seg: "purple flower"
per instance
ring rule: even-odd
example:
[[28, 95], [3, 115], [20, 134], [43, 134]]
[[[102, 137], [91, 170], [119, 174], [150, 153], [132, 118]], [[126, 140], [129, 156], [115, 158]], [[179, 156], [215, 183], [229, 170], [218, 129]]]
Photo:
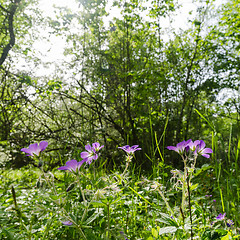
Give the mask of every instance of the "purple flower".
[[118, 148], [123, 150], [129, 155], [133, 155], [135, 151], [140, 150], [142, 149], [137, 147], [140, 145], [133, 145], [131, 148], [129, 145], [125, 145], [127, 146], [119, 147]]
[[120, 234], [123, 235], [125, 239], [126, 240], [130, 240], [128, 238], [124, 236], [124, 231], [123, 233], [123, 231], [120, 231]]
[[84, 161], [89, 164], [93, 163], [92, 162], [92, 160], [94, 160], [98, 159], [98, 154], [100, 150], [100, 149], [104, 147], [103, 145], [101, 146], [100, 147], [100, 143], [97, 142], [92, 144], [92, 148], [90, 144], [86, 145], [85, 148], [88, 151], [86, 152], [82, 152], [81, 154], [81, 158], [83, 158], [83, 162]]
[[62, 170], [67, 170], [71, 172], [76, 172], [80, 169], [81, 165], [86, 161], [82, 161], [78, 162], [77, 161], [73, 159], [74, 160], [67, 161], [65, 166], [60, 167], [57, 169]]
[[96, 142], [97, 143], [94, 143], [93, 142], [92, 147], [95, 151], [96, 152], [98, 153], [100, 149], [104, 147], [104, 145], [100, 146], [100, 143]]
[[208, 148], [205, 148], [206, 145], [204, 141], [202, 140], [200, 140], [200, 142], [196, 147], [195, 151], [193, 152], [196, 154], [202, 155], [204, 157], [208, 158], [211, 156], [207, 153], [211, 153], [213, 152], [212, 149]]
[[187, 152], [190, 148], [191, 151], [195, 151], [195, 150], [200, 143], [200, 140], [195, 140], [193, 143], [192, 139], [187, 145], [186, 148]]
[[226, 224], [227, 224], [228, 227], [230, 227], [235, 224], [234, 223], [232, 220], [228, 219]]
[[195, 156], [200, 155], [201, 155], [204, 157], [208, 158], [211, 156], [207, 153], [211, 153], [213, 152], [212, 149], [208, 148], [205, 148], [206, 145], [204, 141], [202, 140], [197, 140], [193, 142], [190, 138], [189, 140], [185, 141], [183, 141], [179, 143], [175, 146], [168, 146], [167, 149], [177, 151], [175, 152], [179, 153], [181, 156], [186, 150], [188, 153], [189, 149], [194, 152], [193, 153]]
[[38, 143], [30, 144], [28, 148], [23, 148], [20, 150], [28, 154], [25, 156], [35, 156], [33, 155], [39, 156], [40, 152], [44, 151], [48, 145], [48, 142], [46, 141], [41, 141], [38, 146]]
[[192, 142], [192, 140], [190, 139], [186, 141], [185, 140], [179, 143], [175, 146], [168, 146], [167, 148], [168, 150], [172, 150], [175, 151], [181, 155], [182, 155], [184, 151], [190, 142]]
[[67, 226], [71, 226], [73, 223], [70, 221], [63, 221], [62, 224]]
[[215, 218], [218, 220], [224, 220], [224, 219], [226, 215], [226, 213], [222, 214], [221, 213]]

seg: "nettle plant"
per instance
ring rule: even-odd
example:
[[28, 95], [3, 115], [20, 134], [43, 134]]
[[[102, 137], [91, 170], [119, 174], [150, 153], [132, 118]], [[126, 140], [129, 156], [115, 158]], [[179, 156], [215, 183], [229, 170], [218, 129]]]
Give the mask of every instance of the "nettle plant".
[[[196, 173], [196, 163], [199, 155], [210, 159], [211, 149], [205, 147], [204, 141], [200, 140], [192, 141], [191, 139], [179, 143], [175, 146], [168, 146], [167, 149], [177, 152], [183, 161], [183, 170], [171, 170], [170, 189], [165, 186], [160, 177], [153, 179], [135, 177], [128, 169], [136, 151], [142, 150], [138, 145], [118, 147], [126, 153], [125, 167], [122, 173], [117, 172], [106, 174], [95, 168], [94, 162], [98, 159], [104, 146], [97, 142], [85, 145], [85, 150], [81, 154], [81, 162], [73, 159], [58, 168], [59, 173], [64, 172], [60, 177], [44, 170], [45, 163], [42, 152], [47, 148], [48, 142], [44, 141], [32, 144], [27, 148], [20, 149], [34, 159], [42, 171], [36, 186], [42, 195], [43, 205], [38, 201], [38, 208], [43, 210], [49, 214], [46, 226], [40, 226], [38, 233], [46, 238], [53, 239], [145, 239], [149, 240], [158, 239], [231, 239], [238, 238], [233, 221], [227, 218], [225, 213], [219, 213], [217, 208], [213, 206], [215, 200], [211, 200], [212, 194], [196, 198], [195, 193], [199, 183], [193, 183]], [[27, 239], [38, 239], [37, 230], [33, 233], [32, 222], [30, 227], [25, 227]], [[181, 201], [179, 205], [170, 198], [172, 189], [181, 194]], [[16, 194], [13, 187], [12, 193], [17, 213], [22, 212], [17, 204]], [[204, 198], [210, 204], [206, 208], [198, 202]], [[21, 224], [26, 225], [30, 221], [24, 222], [21, 217]], [[37, 216], [42, 214], [34, 212]]]

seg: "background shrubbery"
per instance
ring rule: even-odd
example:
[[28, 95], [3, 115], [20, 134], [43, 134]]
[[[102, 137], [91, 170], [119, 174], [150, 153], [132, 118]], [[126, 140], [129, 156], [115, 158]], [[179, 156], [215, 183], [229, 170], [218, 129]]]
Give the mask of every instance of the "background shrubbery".
[[[119, 17], [113, 16], [110, 21], [106, 21], [106, 16], [113, 13], [109, 9], [110, 3], [103, 1], [79, 1], [78, 9], [56, 8], [55, 16], [44, 18], [37, 5], [38, 1], [1, 1], [2, 15], [0, 19], [1, 34], [0, 39], [0, 54], [2, 61], [0, 72], [0, 148], [10, 166], [20, 167], [27, 164], [29, 160], [20, 155], [18, 150], [34, 141], [48, 140], [53, 147], [48, 150], [51, 157], [49, 164], [54, 167], [59, 161], [59, 155], [77, 156], [87, 142], [99, 141], [106, 146], [104, 157], [108, 166], [119, 164], [120, 160], [116, 147], [124, 143], [140, 145], [143, 150], [137, 157], [136, 166], [151, 169], [149, 162], [156, 165], [160, 156], [156, 148], [157, 141], [165, 160], [168, 164], [178, 167], [178, 161], [174, 155], [165, 154], [165, 146], [190, 138], [197, 139], [205, 136], [204, 140], [210, 145], [212, 132], [217, 139], [218, 150], [216, 160], [221, 159], [225, 164], [237, 149], [239, 137], [239, 2], [230, 0], [223, 3], [207, 1], [195, 1], [196, 11], [189, 15], [189, 28], [185, 30], [171, 28], [165, 29], [161, 24], [164, 18], [170, 18], [179, 11], [181, 2], [173, 1], [113, 1], [113, 10], [119, 9]], [[47, 63], [41, 60], [41, 49], [35, 49], [33, 43], [37, 41], [45, 41], [45, 32], [51, 37], [60, 36], [66, 40], [65, 61]], [[55, 68], [54, 73], [47, 73], [47, 67]], [[20, 63], [25, 59], [25, 71]], [[43, 66], [40, 78], [38, 69]], [[227, 154], [225, 148], [230, 150]]]

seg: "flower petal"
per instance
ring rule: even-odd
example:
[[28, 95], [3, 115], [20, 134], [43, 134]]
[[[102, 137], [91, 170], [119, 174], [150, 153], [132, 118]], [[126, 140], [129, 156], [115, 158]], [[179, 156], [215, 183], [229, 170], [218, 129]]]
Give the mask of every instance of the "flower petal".
[[43, 151], [47, 148], [48, 144], [48, 142], [46, 141], [41, 141], [39, 144], [39, 146], [41, 150], [42, 151]]
[[82, 152], [81, 154], [81, 158], [85, 159], [89, 157], [89, 152]]
[[202, 140], [200, 140], [200, 142], [199, 146], [200, 150], [204, 149], [206, 145], [204, 141]]
[[93, 143], [92, 145], [94, 149], [99, 149], [100, 145], [100, 143], [96, 142], [97, 143]]
[[76, 172], [78, 168], [79, 170], [81, 166], [85, 161], [83, 159], [81, 162], [77, 162], [77, 160], [73, 159], [71, 160], [66, 162], [66, 165], [58, 168], [60, 170], [67, 170], [71, 172], [73, 171]]
[[33, 143], [35, 144], [31, 144], [30, 143], [29, 148], [31, 151], [36, 151], [38, 148], [38, 143]]
[[85, 146], [85, 149], [90, 152], [92, 151], [92, 148], [90, 144], [89, 144]]
[[31, 150], [30, 150], [27, 148], [23, 148], [20, 150], [30, 155], [26, 155], [28, 156], [32, 156], [32, 154]]
[[67, 160], [66, 165], [68, 168], [74, 170], [75, 172], [78, 165], [78, 162], [74, 159], [69, 161], [68, 162]]
[[134, 145], [130, 148], [132, 149], [136, 149], [139, 145]]
[[205, 153], [203, 154], [208, 153], [213, 153], [212, 149], [208, 148], [206, 148], [204, 149], [203, 150], [201, 153]]
[[79, 162], [78, 163], [78, 169], [80, 169], [80, 168], [84, 162], [85, 162], [87, 161], [83, 160]]
[[63, 221], [62, 224], [67, 226], [71, 226], [73, 223], [70, 221]]
[[131, 146], [128, 145], [124, 145], [126, 146], [119, 147], [117, 148], [125, 150]]
[[173, 146], [169, 146], [165, 147], [169, 150], [172, 150], [177, 151], [177, 147]]
[[69, 170], [69, 167], [65, 166], [61, 166], [63, 167], [59, 167], [58, 170]]

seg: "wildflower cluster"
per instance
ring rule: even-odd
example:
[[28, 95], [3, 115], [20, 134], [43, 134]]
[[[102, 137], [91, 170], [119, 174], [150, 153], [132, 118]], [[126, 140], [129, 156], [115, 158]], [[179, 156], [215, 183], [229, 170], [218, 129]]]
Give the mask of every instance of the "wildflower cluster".
[[202, 155], [204, 157], [208, 158], [211, 156], [208, 154], [213, 152], [212, 149], [208, 148], [205, 148], [206, 145], [204, 141], [202, 140], [197, 140], [193, 142], [190, 138], [189, 140], [185, 141], [183, 141], [179, 143], [175, 146], [168, 146], [167, 149], [175, 151], [182, 156], [187, 153], [191, 150], [191, 151], [196, 158], [198, 155]]

